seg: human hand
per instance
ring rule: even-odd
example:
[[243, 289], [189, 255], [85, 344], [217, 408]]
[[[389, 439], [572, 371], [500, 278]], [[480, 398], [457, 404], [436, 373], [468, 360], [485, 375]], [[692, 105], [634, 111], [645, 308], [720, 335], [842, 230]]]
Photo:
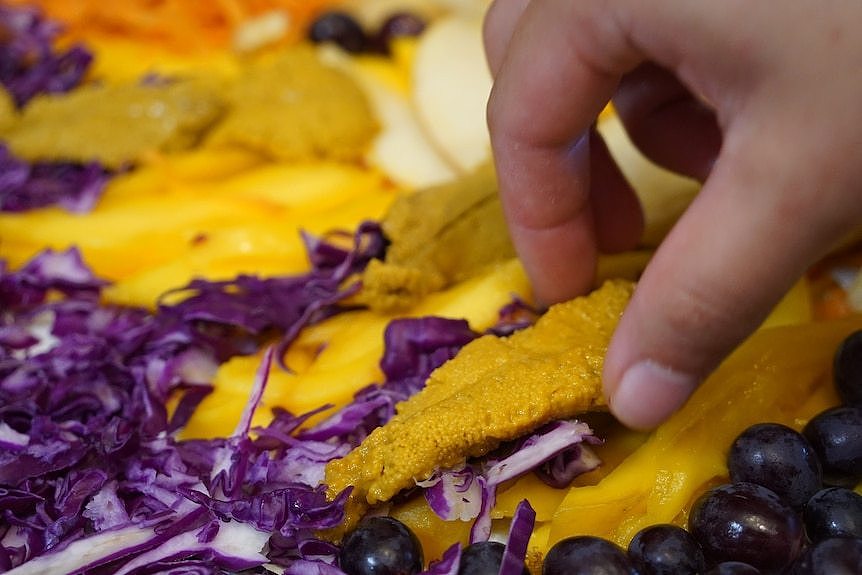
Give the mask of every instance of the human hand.
[[486, 50], [495, 82], [488, 106], [488, 119], [503, 204], [513, 240], [540, 300], [549, 304], [585, 293], [593, 282], [597, 252], [628, 249], [637, 243], [643, 223], [636, 198], [591, 126], [610, 98], [635, 145], [656, 163], [704, 182], [702, 190], [661, 244], [645, 270], [608, 350], [604, 370], [605, 394], [611, 411], [624, 423], [635, 428], [653, 428], [681, 406], [704, 377], [762, 321], [772, 307], [811, 264], [862, 220], [862, 34], [862, 4], [854, 0], [811, 0], [696, 2], [677, 0], [495, 0], [484, 22]]

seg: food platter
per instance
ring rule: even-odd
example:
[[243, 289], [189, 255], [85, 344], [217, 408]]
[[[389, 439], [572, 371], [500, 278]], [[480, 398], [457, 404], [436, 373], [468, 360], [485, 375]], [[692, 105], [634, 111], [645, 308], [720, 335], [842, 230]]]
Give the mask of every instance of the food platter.
[[[624, 548], [640, 530], [659, 523], [687, 527], [692, 506], [705, 491], [729, 481], [727, 456], [736, 436], [754, 424], [771, 421], [801, 431], [814, 416], [842, 402], [832, 383], [833, 356], [844, 338], [862, 328], [862, 252], [852, 239], [816, 266], [790, 291], [760, 329], [722, 364], [682, 410], [651, 434], [626, 429], [612, 419], [599, 397], [602, 353], [638, 274], [699, 186], [652, 165], [628, 142], [612, 109], [604, 111], [597, 127], [645, 206], [646, 232], [638, 250], [601, 258], [594, 293], [544, 312], [534, 308], [528, 282], [507, 238], [496, 193], [483, 110], [491, 82], [481, 49], [482, 0], [232, 1], [192, 4], [125, 0], [107, 15], [87, 0], [0, 3], [0, 77], [12, 97], [0, 100], [0, 503], [0, 573], [342, 573], [355, 574], [345, 550], [362, 517], [390, 517], [408, 529], [422, 550], [414, 572], [455, 573], [468, 544], [489, 540], [507, 543], [501, 573], [539, 572], [551, 547], [573, 536], [597, 536]], [[360, 46], [344, 45], [345, 32], [313, 32], [337, 11], [361, 30]]]

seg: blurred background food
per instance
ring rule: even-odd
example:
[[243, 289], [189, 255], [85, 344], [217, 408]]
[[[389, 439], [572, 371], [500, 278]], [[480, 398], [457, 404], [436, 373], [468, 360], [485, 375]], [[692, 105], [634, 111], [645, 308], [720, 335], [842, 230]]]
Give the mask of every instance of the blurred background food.
[[[506, 235], [492, 164], [483, 108], [491, 86], [480, 41], [484, 0], [219, 0], [210, 2], [118, 0], [109, 9], [94, 0], [41, 0], [39, 7], [64, 24], [56, 46], [69, 51], [80, 41], [94, 53], [80, 87], [23, 100], [0, 97], [0, 136], [4, 166], [76, 164], [100, 191], [72, 210], [63, 205], [0, 211], [0, 257], [15, 271], [48, 247], [59, 251], [75, 246], [96, 275], [111, 282], [101, 292], [102, 302], [157, 310], [160, 304], [183, 300], [192, 290], [174, 291], [197, 279], [229, 282], [244, 274], [260, 278], [281, 278], [309, 272], [309, 237], [324, 238], [344, 248], [351, 242], [329, 233], [342, 229], [350, 238], [361, 222], [378, 221], [389, 244], [385, 258], [372, 260], [360, 273], [364, 289], [346, 301], [353, 308], [304, 327], [283, 351], [285, 368], [274, 368], [250, 424], [267, 425], [276, 407], [298, 415], [331, 405], [329, 412], [311, 415], [310, 424], [353, 401], [358, 391], [387, 377], [381, 367], [387, 326], [396, 318], [463, 318], [477, 334], [500, 323], [499, 311], [514, 300], [530, 306], [530, 288]], [[594, 448], [603, 465], [576, 478], [571, 488], [551, 487], [530, 473], [500, 486], [492, 516], [495, 536], [502, 536], [522, 499], [529, 497], [538, 521], [529, 546], [534, 569], [554, 543], [576, 534], [600, 535], [625, 546], [640, 529], [659, 523], [685, 524], [693, 502], [702, 491], [727, 479], [726, 449], [743, 429], [765, 419], [800, 429], [816, 414], [841, 401], [828, 381], [834, 347], [858, 325], [862, 304], [862, 256], [850, 240], [817, 266], [790, 291], [761, 329], [724, 364], [681, 412], [651, 435], [626, 430], [601, 411], [583, 416], [605, 443]], [[644, 205], [647, 230], [637, 250], [600, 259], [597, 284], [610, 277], [636, 280], [657, 245], [700, 188], [698, 183], [664, 171], [637, 152], [610, 107], [602, 114], [597, 127]], [[213, 388], [178, 434], [182, 439], [228, 438], [242, 419], [264, 351], [256, 352], [234, 355], [219, 365], [195, 364]], [[452, 542], [469, 540], [470, 523], [442, 520], [422, 497], [404, 497], [384, 509], [415, 531], [429, 560], [441, 557]]]

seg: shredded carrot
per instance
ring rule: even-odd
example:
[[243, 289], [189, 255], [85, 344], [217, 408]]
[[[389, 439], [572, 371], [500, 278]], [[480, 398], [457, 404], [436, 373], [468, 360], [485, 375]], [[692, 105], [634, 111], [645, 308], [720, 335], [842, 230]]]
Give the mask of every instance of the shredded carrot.
[[[93, 37], [111, 37], [153, 44], [178, 53], [203, 53], [230, 48], [235, 29], [251, 19], [279, 9], [287, 14], [291, 24], [285, 42], [294, 41], [301, 37], [311, 21], [324, 10], [335, 5], [337, 0], [114, 0], [108, 5], [100, 0], [36, 0], [36, 4], [48, 15], [64, 23], [68, 38], [78, 40]], [[11, 0], [20, 4], [33, 4], [33, 0]]]

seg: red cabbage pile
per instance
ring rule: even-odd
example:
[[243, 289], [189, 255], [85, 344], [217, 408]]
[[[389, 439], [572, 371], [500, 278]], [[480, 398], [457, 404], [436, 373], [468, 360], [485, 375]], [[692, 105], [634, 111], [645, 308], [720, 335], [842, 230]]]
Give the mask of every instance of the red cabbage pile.
[[[347, 453], [394, 414], [396, 404], [420, 390], [431, 373], [479, 335], [463, 320], [429, 317], [392, 320], [386, 329], [381, 367], [385, 379], [358, 392], [351, 403], [310, 428], [307, 420], [329, 406], [299, 416], [277, 408], [266, 428], [248, 429], [279, 348], [268, 349], [245, 409], [231, 437], [208, 440], [179, 440], [177, 434], [212, 387], [210, 383], [219, 364], [234, 355], [254, 352], [271, 340], [291, 341], [302, 327], [348, 309], [338, 304], [359, 288], [348, 280], [385, 252], [386, 241], [376, 223], [360, 225], [349, 249], [321, 239], [305, 237], [312, 268], [306, 275], [260, 279], [245, 275], [229, 283], [196, 281], [177, 293], [189, 298], [149, 310], [101, 304], [99, 291], [107, 284], [88, 269], [77, 250], [44, 252], [13, 273], [0, 261], [0, 470], [0, 572], [31, 573], [131, 574], [265, 572], [267, 564], [291, 573], [339, 574], [336, 546], [315, 534], [342, 522], [346, 492], [329, 502], [323, 482], [326, 463]], [[584, 424], [560, 422], [462, 469], [443, 471], [427, 485], [426, 496], [439, 514], [461, 501], [460, 517], [474, 519], [473, 540], [487, 539], [496, 484], [542, 466], [561, 483], [595, 464], [581, 444], [596, 441]], [[520, 573], [535, 515], [525, 502], [516, 514], [501, 574]], [[534, 312], [517, 300], [505, 308], [491, 333], [509, 333], [531, 322]], [[460, 551], [456, 546], [428, 570], [428, 574], [456, 573]]]
[[0, 212], [22, 212], [54, 205], [58, 205], [71, 213], [86, 213], [92, 210], [99, 198], [111, 174], [96, 162], [85, 164], [62, 162], [35, 162], [31, 164], [15, 157], [6, 146], [0, 144]]
[[[338, 313], [337, 302], [356, 290], [341, 284], [385, 246], [377, 226], [367, 223], [356, 236], [355, 249], [343, 249], [323, 241], [306, 238], [313, 270], [302, 276], [256, 280], [245, 276], [240, 290], [216, 289], [198, 294], [192, 305], [182, 302], [156, 311], [100, 304], [100, 290], [107, 283], [95, 277], [74, 248], [63, 252], [46, 251], [13, 273], [0, 263], [0, 456], [0, 572], [32, 573], [163, 573], [176, 569], [206, 572], [236, 571], [271, 563], [286, 565], [335, 557], [333, 546], [314, 537], [315, 531], [340, 524], [344, 497], [328, 502], [321, 482], [324, 464], [351, 448], [335, 431], [311, 430], [321, 440], [297, 437], [296, 431], [310, 414], [300, 417], [279, 410], [270, 426], [249, 438], [248, 425], [266, 379], [267, 361], [234, 437], [207, 441], [178, 441], [175, 436], [207, 392], [218, 364], [236, 354], [257, 351], [267, 331], [298, 332], [301, 326]], [[207, 317], [198, 312], [208, 296], [210, 309], [223, 311]], [[270, 294], [264, 309], [255, 297]], [[178, 401], [171, 414], [167, 407], [170, 399]]]
[[61, 28], [55, 23], [44, 18], [36, 7], [13, 7], [0, 3], [0, 83], [7, 90], [18, 107], [22, 107], [35, 96], [42, 93], [60, 93], [68, 91], [80, 84], [92, 61], [92, 56], [83, 46], [74, 45], [63, 51], [56, 50], [54, 42]]

